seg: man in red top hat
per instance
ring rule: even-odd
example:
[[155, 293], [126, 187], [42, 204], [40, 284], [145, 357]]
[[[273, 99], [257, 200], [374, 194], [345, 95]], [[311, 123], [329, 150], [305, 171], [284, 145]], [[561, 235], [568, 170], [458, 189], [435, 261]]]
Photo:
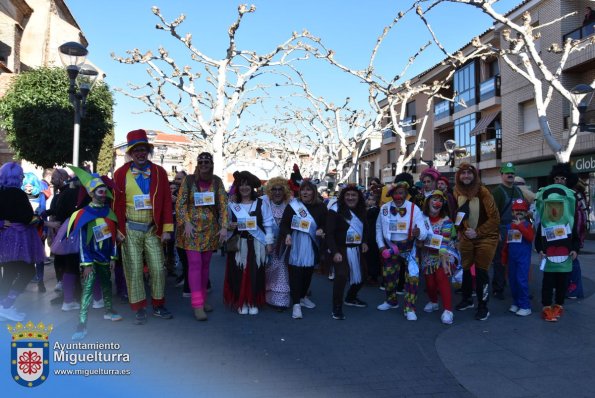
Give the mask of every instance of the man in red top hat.
[[150, 161], [153, 151], [153, 145], [149, 143], [145, 130], [135, 130], [128, 133], [126, 154], [131, 160], [115, 171], [114, 176], [115, 188], [114, 209], [118, 219], [118, 234], [122, 241], [122, 257], [131, 308], [136, 311], [135, 324], [144, 324], [147, 320], [146, 308], [147, 304], [143, 275], [143, 265], [147, 264], [150, 274], [151, 293], [154, 316], [170, 320], [173, 316], [164, 306], [164, 289], [165, 285], [164, 260], [162, 242], [169, 240], [173, 231], [172, 203], [167, 173], [164, 169]]

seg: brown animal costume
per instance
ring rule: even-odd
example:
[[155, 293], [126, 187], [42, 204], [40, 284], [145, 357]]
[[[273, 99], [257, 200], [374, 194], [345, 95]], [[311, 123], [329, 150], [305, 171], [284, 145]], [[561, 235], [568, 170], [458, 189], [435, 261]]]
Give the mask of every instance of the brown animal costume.
[[[490, 315], [487, 310], [489, 277], [488, 270], [494, 256], [499, 239], [498, 228], [500, 219], [498, 210], [491, 194], [488, 189], [482, 186], [478, 173], [474, 166], [463, 162], [456, 174], [454, 195], [458, 204], [457, 214], [464, 214], [462, 221], [457, 225], [459, 242], [459, 247], [462, 260], [463, 274], [463, 300], [457, 307], [458, 311], [473, 307], [473, 302], [471, 297], [472, 289], [472, 282], [470, 268], [473, 263], [476, 268], [476, 292], [478, 300], [478, 310], [475, 318], [482, 321]], [[461, 181], [461, 174], [465, 169], [472, 172], [474, 176], [473, 181], [467, 185]], [[477, 237], [469, 238], [465, 233], [470, 230], [475, 231]]]

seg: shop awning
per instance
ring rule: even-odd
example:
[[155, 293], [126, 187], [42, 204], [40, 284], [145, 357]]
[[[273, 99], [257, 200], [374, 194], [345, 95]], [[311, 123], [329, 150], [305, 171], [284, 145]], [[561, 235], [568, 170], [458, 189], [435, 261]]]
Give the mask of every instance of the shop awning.
[[480, 134], [484, 132], [493, 120], [500, 114], [500, 110], [496, 110], [491, 112], [484, 115], [476, 125], [472, 131], [470, 132], [470, 136], [475, 136]]

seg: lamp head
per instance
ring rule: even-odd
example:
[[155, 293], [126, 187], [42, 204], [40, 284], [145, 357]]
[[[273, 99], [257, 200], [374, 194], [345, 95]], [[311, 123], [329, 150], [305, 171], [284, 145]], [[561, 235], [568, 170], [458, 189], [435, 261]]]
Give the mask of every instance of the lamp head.
[[447, 152], [450, 154], [455, 150], [457, 144], [455, 140], [449, 139], [444, 144], [444, 146]]

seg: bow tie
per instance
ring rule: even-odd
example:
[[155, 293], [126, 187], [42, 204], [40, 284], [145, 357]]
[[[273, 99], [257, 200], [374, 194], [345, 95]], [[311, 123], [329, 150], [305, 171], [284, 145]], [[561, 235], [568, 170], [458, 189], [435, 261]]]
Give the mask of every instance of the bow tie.
[[398, 214], [402, 217], [406, 215], [407, 211], [408, 210], [404, 207], [401, 208], [391, 207], [391, 213], [392, 215], [396, 215]]
[[151, 173], [150, 166], [149, 168], [148, 166], [146, 170], [142, 170], [138, 169], [133, 166], [130, 169], [132, 173], [135, 178], [139, 175], [142, 175], [144, 179], [150, 178]]

